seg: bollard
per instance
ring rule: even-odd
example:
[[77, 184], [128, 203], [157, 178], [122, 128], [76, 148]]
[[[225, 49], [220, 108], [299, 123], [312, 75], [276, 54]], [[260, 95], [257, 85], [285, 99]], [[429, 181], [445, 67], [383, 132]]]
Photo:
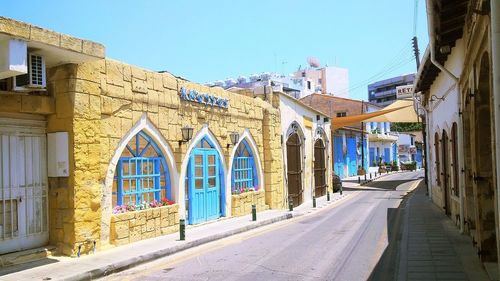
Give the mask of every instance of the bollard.
[[370, 181], [372, 178], [372, 173], [370, 173]]
[[330, 194], [328, 190], [327, 193], [327, 201], [330, 201]]
[[367, 175], [365, 173], [364, 178], [365, 183], [367, 180]]
[[375, 172], [375, 179], [377, 176], [377, 172]]
[[257, 219], [256, 209], [256, 205], [254, 203], [252, 206], [252, 221], [256, 221]]
[[289, 210], [290, 212], [293, 211], [293, 202], [291, 199], [290, 201], [291, 197], [289, 200]]
[[389, 174], [389, 170], [386, 170], [386, 174]]
[[342, 196], [343, 191], [343, 187], [341, 183], [340, 190], [340, 195]]
[[181, 241], [185, 240], [185, 219], [180, 219], [179, 226], [180, 235], [180, 239]]
[[358, 175], [358, 185], [361, 181], [361, 179]]
[[313, 208], [316, 208], [316, 199], [317, 198], [313, 197]]

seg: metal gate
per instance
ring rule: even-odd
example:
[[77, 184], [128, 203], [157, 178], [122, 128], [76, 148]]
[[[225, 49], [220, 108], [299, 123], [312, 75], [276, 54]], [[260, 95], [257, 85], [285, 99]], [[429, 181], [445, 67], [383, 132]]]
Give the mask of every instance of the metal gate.
[[314, 195], [317, 197], [322, 196], [326, 194], [326, 178], [325, 155], [325, 147], [323, 141], [319, 138], [314, 145], [314, 173], [315, 191]]
[[348, 137], [350, 138], [347, 138], [347, 154], [348, 172], [348, 176], [355, 176], [357, 173], [357, 151], [356, 138], [352, 137]]
[[48, 216], [47, 211], [48, 207], [47, 192], [46, 145], [45, 122], [8, 119], [0, 119], [0, 159], [0, 254], [22, 250], [45, 245], [48, 241]]
[[297, 133], [293, 133], [295, 134], [290, 135], [286, 143], [287, 147], [287, 175], [288, 183], [287, 181], [289, 200], [292, 200], [294, 206], [299, 206], [302, 202], [302, 192], [303, 194], [302, 185], [302, 170], [301, 147], [301, 142], [299, 137]]

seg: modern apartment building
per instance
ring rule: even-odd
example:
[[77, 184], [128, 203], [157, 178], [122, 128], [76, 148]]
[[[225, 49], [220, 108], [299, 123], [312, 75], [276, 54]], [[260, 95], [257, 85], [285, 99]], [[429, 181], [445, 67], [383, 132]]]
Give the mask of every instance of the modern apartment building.
[[412, 73], [378, 81], [368, 85], [368, 98], [369, 102], [382, 106], [386, 106], [392, 103], [397, 100], [397, 88], [403, 86], [409, 85], [413, 85], [415, 79], [415, 75], [416, 74]]

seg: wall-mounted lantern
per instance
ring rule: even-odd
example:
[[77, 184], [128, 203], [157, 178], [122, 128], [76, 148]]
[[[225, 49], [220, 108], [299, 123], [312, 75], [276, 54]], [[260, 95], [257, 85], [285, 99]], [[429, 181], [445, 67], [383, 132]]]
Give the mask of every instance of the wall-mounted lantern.
[[182, 128], [181, 127], [182, 139], [183, 140], [179, 140], [179, 146], [184, 142], [188, 142], [192, 139], [193, 133], [193, 128], [191, 127], [186, 126]]
[[231, 145], [236, 145], [238, 143], [239, 139], [239, 133], [235, 132], [231, 132], [230, 135], [230, 139], [231, 143], [226, 145], [228, 149]]

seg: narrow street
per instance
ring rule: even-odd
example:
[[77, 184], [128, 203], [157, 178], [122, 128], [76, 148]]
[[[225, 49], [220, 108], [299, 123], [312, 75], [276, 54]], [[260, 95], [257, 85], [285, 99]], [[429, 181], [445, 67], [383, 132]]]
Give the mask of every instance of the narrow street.
[[423, 175], [422, 171], [389, 175], [364, 187], [346, 188], [345, 190], [361, 190], [361, 192], [338, 205], [333, 205], [312, 214], [301, 217], [290, 222], [273, 225], [211, 243], [122, 272], [106, 278], [108, 280], [329, 280], [393, 280], [397, 266], [398, 256], [397, 242], [390, 245], [388, 241], [395, 241], [399, 232], [401, 213], [398, 208], [403, 201], [402, 199], [409, 189], [413, 189]]

